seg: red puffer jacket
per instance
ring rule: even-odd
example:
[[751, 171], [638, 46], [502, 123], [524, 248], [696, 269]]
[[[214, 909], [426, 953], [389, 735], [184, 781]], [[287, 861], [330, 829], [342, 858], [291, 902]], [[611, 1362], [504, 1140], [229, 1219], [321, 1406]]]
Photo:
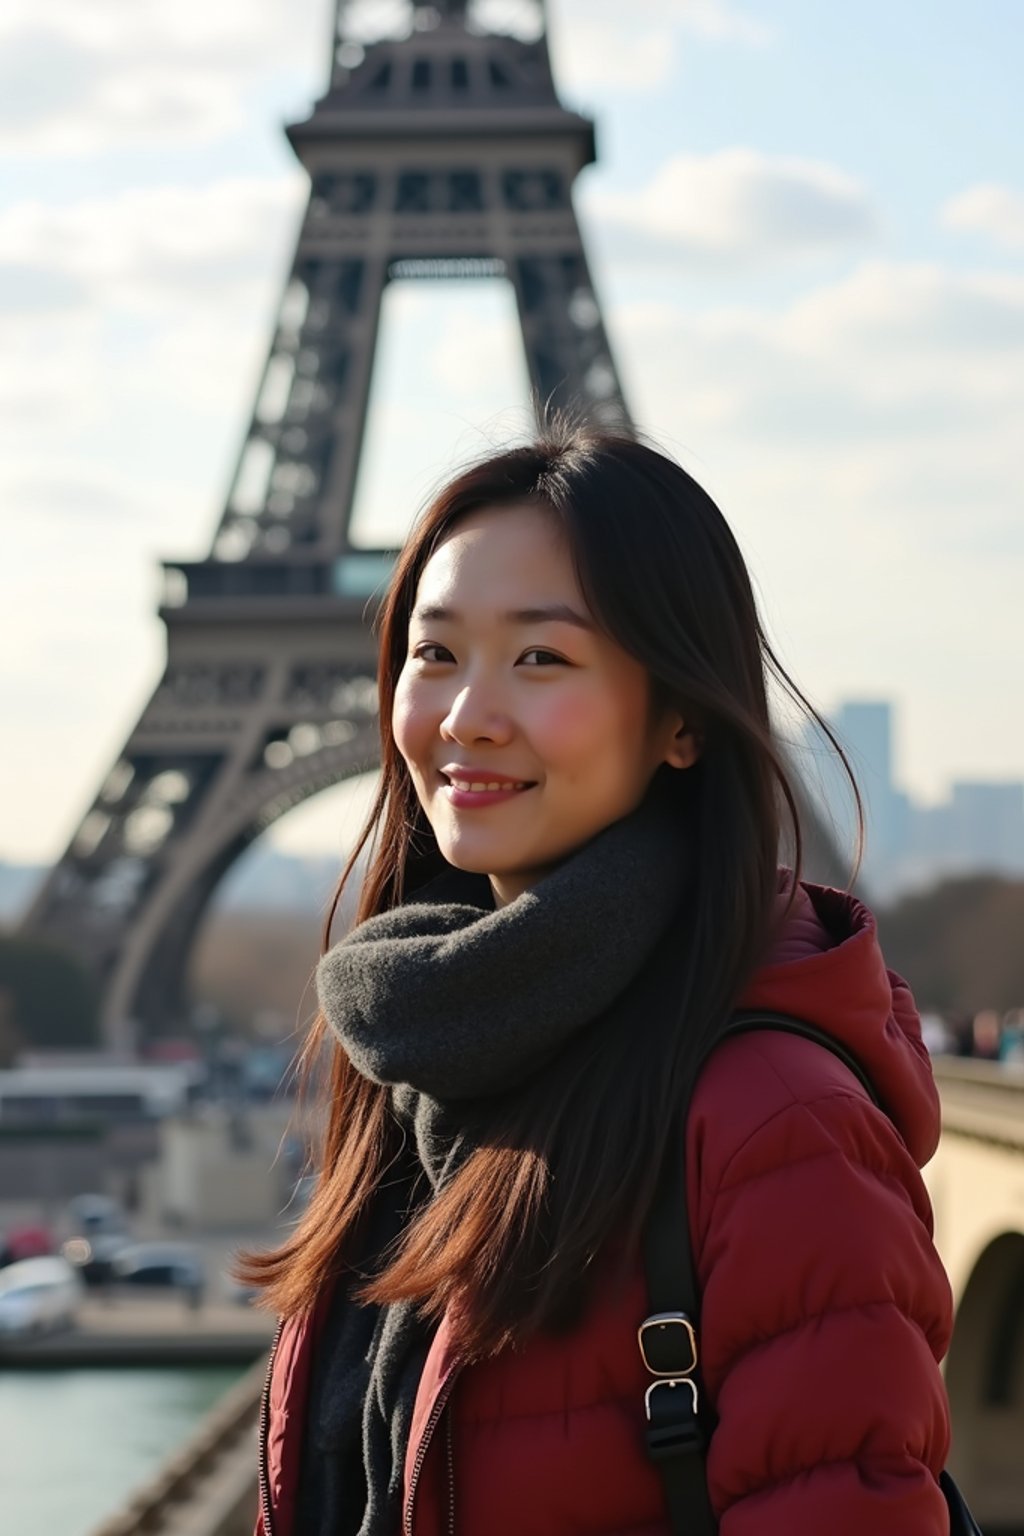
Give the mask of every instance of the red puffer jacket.
[[[939, 1102], [907, 984], [884, 966], [871, 912], [845, 893], [805, 884], [795, 914], [738, 1005], [793, 1014], [827, 1030], [857, 1055], [889, 1113], [879, 1111], [840, 1060], [811, 1041], [779, 1032], [757, 1032], [728, 1041], [712, 1056], [699, 1081], [686, 1129], [689, 1221], [702, 1298], [700, 1349], [705, 1386], [719, 1418], [707, 1460], [711, 1498], [725, 1536], [947, 1536], [947, 1512], [936, 1479], [949, 1450], [948, 1408], [938, 1366], [948, 1347], [952, 1317], [950, 1288], [932, 1242], [932, 1213], [919, 1171], [938, 1144]], [[661, 1483], [644, 1447], [644, 1392], [650, 1381], [638, 1353], [637, 1328], [648, 1312], [642, 1273], [626, 1291], [601, 1290], [580, 1326], [564, 1338], [539, 1337], [490, 1361], [460, 1368], [442, 1321], [419, 1386], [405, 1469], [405, 1536], [668, 1536]], [[308, 1372], [326, 1299], [310, 1315], [284, 1324], [271, 1373], [259, 1536], [291, 1536]]]

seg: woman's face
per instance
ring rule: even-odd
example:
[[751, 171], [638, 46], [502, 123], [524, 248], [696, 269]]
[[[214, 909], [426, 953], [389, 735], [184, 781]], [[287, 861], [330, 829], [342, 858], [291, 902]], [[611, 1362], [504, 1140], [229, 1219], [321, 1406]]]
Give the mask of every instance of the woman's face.
[[392, 719], [395, 738], [444, 857], [457, 868], [489, 875], [499, 906], [513, 899], [576, 848], [639, 805], [660, 762], [686, 768], [697, 756], [693, 737], [672, 711], [653, 719], [646, 669], [594, 624], [575, 579], [569, 547], [550, 512], [525, 504], [483, 509], [463, 519], [427, 563], [420, 580], [410, 625], [407, 657], [398, 681]]

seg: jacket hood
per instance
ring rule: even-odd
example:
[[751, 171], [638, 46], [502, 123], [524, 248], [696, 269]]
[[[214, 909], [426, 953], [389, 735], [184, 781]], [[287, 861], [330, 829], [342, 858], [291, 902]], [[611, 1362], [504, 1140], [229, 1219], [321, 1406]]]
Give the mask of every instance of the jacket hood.
[[[887, 968], [879, 945], [876, 918], [864, 903], [848, 892], [800, 881], [794, 908], [765, 959], [741, 994], [738, 1007], [781, 1012], [814, 1024], [834, 1037], [856, 1057], [872, 1081], [883, 1106], [919, 1167], [934, 1154], [940, 1135], [940, 1107], [930, 1059], [923, 1041], [918, 1011], [906, 980]], [[793, 877], [788, 870], [781, 870], [778, 901], [783, 905]]]

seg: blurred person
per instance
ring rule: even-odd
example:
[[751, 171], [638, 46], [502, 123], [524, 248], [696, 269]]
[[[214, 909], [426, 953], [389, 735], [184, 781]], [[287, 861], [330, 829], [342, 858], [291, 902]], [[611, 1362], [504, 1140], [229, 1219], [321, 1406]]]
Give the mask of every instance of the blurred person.
[[973, 1015], [969, 1013], [959, 1012], [951, 1015], [949, 1021], [954, 1043], [954, 1054], [966, 1058], [973, 1054]]
[[[686, 1179], [675, 1220], [691, 1241], [701, 1296], [693, 1399], [710, 1439], [702, 1482], [723, 1536], [829, 1531], [830, 1536], [947, 1536], [950, 1520], [939, 1481], [949, 1445], [948, 1406], [939, 1368], [950, 1338], [953, 1309], [920, 1170], [938, 1144], [940, 1108], [916, 1009], [906, 982], [885, 967], [872, 914], [853, 894], [804, 881], [795, 790], [768, 712], [768, 677], [815, 715], [767, 644], [741, 553], [718, 507], [681, 467], [639, 440], [555, 421], [532, 443], [494, 454], [450, 480], [419, 519], [396, 566], [380, 615], [381, 785], [359, 848], [372, 846], [355, 928], [331, 948], [328, 918], [307, 1067], [330, 1061], [326, 1133], [317, 1188], [293, 1234], [275, 1252], [245, 1255], [238, 1269], [283, 1319], [269, 1368], [260, 1456], [261, 1536], [556, 1536], [669, 1531], [665, 1486], [645, 1447], [645, 1396], [653, 1380], [637, 1331], [650, 1326], [643, 1239], [664, 1167]], [[779, 1027], [722, 1038], [737, 1008], [809, 1020], [860, 1062], [886, 1109], [831, 1049]], [[793, 870], [777, 865], [783, 828], [794, 840]]]
[[949, 1053], [953, 1048], [954, 1041], [951, 1029], [941, 1014], [935, 1011], [921, 1012], [920, 1018], [923, 1039], [930, 1056]]
[[1000, 1040], [1001, 1028], [999, 1013], [993, 1009], [984, 1009], [974, 1013], [971, 1035], [971, 1055], [977, 1059], [986, 1060], [998, 1060], [1000, 1053]]
[[1015, 1008], [1007, 1011], [1003, 1017], [1001, 1025], [999, 1052], [1000, 1062], [1024, 1063], [1024, 1008]]

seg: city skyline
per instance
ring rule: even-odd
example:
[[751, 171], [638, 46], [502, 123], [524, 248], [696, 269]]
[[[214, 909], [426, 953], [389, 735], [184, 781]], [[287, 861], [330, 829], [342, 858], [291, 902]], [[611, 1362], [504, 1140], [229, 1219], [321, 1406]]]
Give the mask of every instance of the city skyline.
[[[992, 873], [1024, 877], [1024, 777], [985, 780], [953, 778], [939, 802], [923, 804], [906, 788], [893, 741], [899, 715], [890, 700], [874, 699], [840, 700], [829, 718], [855, 775], [863, 803], [866, 834], [862, 874], [873, 899], [889, 902], [908, 892], [922, 890], [946, 877], [971, 873]], [[852, 858], [856, 840], [856, 805], [838, 757], [817, 727], [810, 723], [803, 733], [798, 761], [843, 855]]]
[[[1008, 38], [1022, 29], [1009, 4], [982, 3], [966, 33], [960, 7], [933, 6], [926, 35], [878, 3], [824, 17], [805, 0], [771, 6], [641, 0], [633, 8], [559, 0], [550, 7], [554, 69], [565, 101], [597, 116], [600, 162], [581, 178], [577, 207], [634, 418], [705, 483], [724, 508], [751, 566], [770, 637], [814, 704], [885, 693], [900, 709], [904, 782], [921, 803], [937, 803], [954, 780], [1017, 780], [1024, 770], [1024, 721], [1005, 705], [1022, 691], [1015, 617], [1024, 553], [1019, 506], [1019, 415], [1024, 396], [1024, 184]], [[11, 173], [0, 209], [0, 300], [6, 319], [0, 395], [16, 444], [0, 468], [5, 511], [1, 688], [7, 737], [0, 781], [0, 859], [41, 863], [58, 856], [160, 672], [164, 640], [155, 614], [158, 558], [205, 552], [240, 439], [306, 189], [280, 132], [323, 89], [327, 0], [267, 4], [257, 16], [236, 0], [207, 13], [191, 1], [145, 0], [128, 27], [113, 0], [82, 8], [57, 0], [44, 17], [15, 0], [0, 23], [13, 79], [1, 132]], [[440, 473], [525, 420], [522, 359], [514, 354], [508, 292], [485, 284], [472, 291], [395, 285], [384, 322], [375, 418], [365, 451], [366, 517], [402, 527]], [[337, 814], [326, 800], [279, 824], [274, 837], [319, 848], [337, 834]], [[56, 88], [21, 99], [17, 83], [46, 77]], [[857, 81], [871, 83], [871, 112], [865, 115]], [[399, 480], [390, 446], [408, 445]], [[870, 42], [885, 27], [884, 57]]]

